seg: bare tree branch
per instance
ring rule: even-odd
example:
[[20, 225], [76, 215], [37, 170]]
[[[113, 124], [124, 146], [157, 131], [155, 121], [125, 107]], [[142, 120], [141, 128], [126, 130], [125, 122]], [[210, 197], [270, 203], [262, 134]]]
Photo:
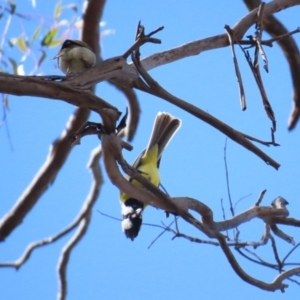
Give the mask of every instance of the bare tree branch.
[[143, 83], [136, 86], [137, 88], [161, 98], [177, 106], [209, 124], [223, 133], [233, 140], [246, 148], [258, 156], [262, 159], [268, 164], [272, 166], [277, 169], [281, 166], [275, 161], [254, 145], [250, 141], [245, 138], [243, 133], [237, 131], [232, 128], [199, 108], [185, 101], [174, 96], [165, 90], [146, 72], [142, 65], [137, 62], [136, 61], [135, 65], [142, 77], [147, 83], [149, 87], [145, 87]]
[[[223, 47], [227, 47], [229, 44], [228, 38], [226, 34], [222, 34], [200, 40], [194, 41], [178, 47], [158, 53], [149, 56], [141, 60], [142, 65], [147, 71], [154, 68], [186, 57], [200, 54], [202, 52]], [[257, 18], [257, 8], [250, 12], [233, 26], [233, 31], [235, 32], [235, 36], [236, 40], [241, 40], [243, 36], [250, 27], [256, 22]], [[300, 0], [287, 0], [283, 1], [279, 0], [273, 0], [273, 1], [266, 3], [264, 9], [262, 17], [264, 19], [269, 16], [273, 14], [293, 6], [300, 5]]]
[[[143, 26], [139, 24], [135, 43], [122, 55], [101, 62], [99, 40], [99, 21], [102, 17], [105, 1], [89, 0], [84, 17], [83, 38], [92, 48], [97, 55], [97, 65], [83, 72], [69, 76], [18, 76], [0, 73], [0, 91], [16, 95], [27, 95], [65, 101], [78, 107], [67, 129], [54, 144], [47, 160], [36, 177], [13, 208], [0, 222], [0, 240], [4, 240], [21, 222], [48, 186], [52, 182], [71, 150], [70, 133], [74, 133], [73, 137], [78, 143], [81, 137], [90, 134], [97, 135], [102, 143], [102, 148], [98, 147], [91, 155], [91, 162], [89, 166], [93, 175], [93, 182], [89, 193], [79, 214], [72, 224], [53, 237], [31, 244], [20, 258], [14, 262], [0, 263], [0, 267], [13, 267], [17, 269], [26, 262], [35, 248], [52, 243], [77, 226], [77, 230], [62, 250], [58, 265], [59, 281], [60, 285], [58, 299], [65, 299], [67, 294], [67, 267], [72, 251], [87, 231], [90, 221], [92, 208], [99, 194], [102, 183], [101, 169], [98, 162], [103, 151], [104, 164], [108, 177], [117, 188], [142, 202], [175, 214], [175, 231], [169, 226], [163, 226], [164, 232], [168, 231], [174, 234], [173, 238], [182, 237], [193, 242], [220, 246], [231, 266], [241, 279], [257, 287], [267, 291], [284, 290], [287, 286], [283, 281], [295, 275], [299, 276], [300, 268], [284, 270], [285, 266], [296, 265], [286, 261], [299, 244], [294, 247], [282, 260], [279, 255], [275, 240], [270, 231], [282, 239], [295, 245], [294, 239], [278, 228], [278, 224], [300, 227], [300, 220], [288, 218], [289, 212], [286, 207], [287, 201], [281, 197], [276, 198], [271, 206], [260, 206], [265, 190], [260, 195], [254, 206], [236, 216], [231, 202], [232, 218], [221, 221], [215, 221], [212, 209], [203, 202], [187, 197], [172, 197], [160, 190], [126, 162], [122, 154], [123, 148], [131, 151], [132, 146], [121, 140], [118, 135], [126, 122], [120, 127], [115, 125], [121, 113], [107, 101], [96, 96], [92, 92], [95, 85], [100, 82], [107, 81], [113, 84], [124, 94], [128, 101], [130, 118], [127, 135], [131, 140], [137, 127], [140, 115], [139, 103], [133, 88], [149, 93], [167, 101], [209, 124], [277, 169], [281, 166], [249, 141], [255, 141], [267, 146], [272, 145], [276, 146], [274, 134], [277, 126], [273, 110], [267, 98], [259, 72], [258, 55], [260, 51], [265, 67], [268, 71], [268, 60], [261, 45], [271, 46], [274, 39], [262, 42], [262, 31], [266, 18], [279, 10], [300, 4], [300, 0], [274, 0], [255, 9], [237, 23], [233, 28], [226, 26], [227, 34], [220, 35], [190, 43], [177, 48], [153, 55], [140, 61], [140, 46], [148, 42], [160, 43], [159, 39], [151, 37], [163, 28], [161, 27], [145, 35]], [[271, 134], [271, 142], [265, 142], [235, 130], [197, 107], [172, 95], [156, 82], [146, 71], [152, 68], [208, 50], [231, 45], [239, 84], [242, 109], [246, 109], [245, 96], [234, 48], [234, 43], [255, 46], [254, 63], [252, 63], [249, 53], [244, 50], [260, 90], [266, 112], [273, 123]], [[234, 247], [242, 255], [254, 262], [281, 272], [270, 284], [252, 277], [244, 271], [229, 248]], [[261, 239], [256, 242], [239, 240], [239, 233], [232, 242], [227, 235], [221, 233], [257, 218], [264, 222], [264, 233]], [[249, 251], [249, 246], [256, 248], [266, 244], [270, 238], [274, 256], [277, 263], [273, 264], [267, 262], [254, 253]], [[180, 232], [177, 222], [177, 215], [204, 234], [209, 240], [195, 238]], [[255, 23], [257, 32], [247, 43], [241, 40], [248, 29]], [[90, 110], [97, 112], [101, 118], [101, 123], [86, 123]], [[142, 184], [142, 188], [135, 186], [122, 175], [119, 169]], [[189, 210], [196, 211], [200, 216], [196, 219]], [[133, 65], [125, 61], [132, 54]], [[281, 38], [286, 37], [289, 33], [282, 33]], [[224, 153], [226, 164], [226, 145]], [[254, 259], [246, 254], [246, 250]]]
[[235, 73], [236, 75], [239, 88], [240, 96], [240, 100], [241, 108], [243, 111], [247, 109], [245, 94], [243, 83], [240, 71], [238, 64], [237, 58], [236, 57], [234, 45], [235, 43], [234, 33], [231, 28], [227, 25], [224, 26], [226, 27], [224, 27], [228, 36], [228, 37], [232, 52], [234, 65], [235, 69]]
[[92, 151], [90, 161], [88, 165], [92, 173], [93, 181], [90, 192], [85, 201], [84, 202], [81, 212], [78, 214], [82, 216], [82, 218], [77, 218], [80, 219], [79, 225], [75, 233], [64, 247], [62, 251], [61, 256], [58, 263], [58, 269], [60, 286], [59, 290], [58, 299], [62, 300], [66, 298], [67, 290], [67, 285], [66, 272], [69, 259], [72, 251], [85, 234], [88, 228], [90, 221], [93, 207], [99, 195], [101, 186], [103, 184], [103, 180], [99, 163], [99, 160], [102, 153], [101, 147], [100, 146]]
[[53, 144], [44, 165], [40, 169], [27, 188], [20, 197], [14, 206], [0, 221], [0, 241], [2, 241], [20, 224], [31, 209], [37, 202], [42, 194], [45, 192], [51, 182], [53, 182], [57, 174], [67, 158], [72, 146], [68, 137], [73, 130], [77, 130], [86, 119], [89, 113], [87, 109], [82, 109], [76, 111], [74, 116], [71, 116], [66, 128], [63, 132], [60, 138], [57, 139]]
[[[294, 39], [290, 35], [290, 37], [283, 39], [278, 40], [278, 44], [281, 48], [288, 62], [290, 71], [292, 76], [293, 85], [294, 93], [293, 95], [294, 107], [291, 114], [288, 127], [290, 131], [295, 127], [299, 119], [300, 113], [300, 84], [299, 86], [300, 78], [300, 52], [298, 47]], [[288, 31], [285, 27], [276, 17], [271, 15], [267, 16], [264, 16], [262, 23], [263, 29], [267, 31], [272, 37], [276, 39], [276, 37], [288, 34]], [[259, 6], [261, 2], [260, 0], [243, 0], [249, 10], [252, 10]]]

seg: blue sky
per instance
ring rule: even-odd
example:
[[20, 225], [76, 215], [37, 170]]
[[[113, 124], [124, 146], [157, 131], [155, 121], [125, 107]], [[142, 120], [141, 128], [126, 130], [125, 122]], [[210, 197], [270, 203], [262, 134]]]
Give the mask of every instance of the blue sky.
[[[138, 237], [133, 243], [125, 238], [119, 222], [102, 216], [96, 210], [120, 218], [120, 208], [117, 189], [112, 185], [103, 170], [105, 181], [99, 198], [94, 208], [92, 222], [86, 235], [72, 253], [68, 270], [68, 299], [215, 299], [223, 297], [234, 299], [296, 299], [299, 294], [299, 287], [291, 283], [285, 294], [265, 292], [245, 283], [234, 273], [219, 247], [192, 243], [182, 239], [173, 239], [171, 233], [166, 233], [148, 250], [149, 245], [162, 230], [144, 225]], [[147, 144], [154, 119], [158, 111], [166, 111], [182, 119], [182, 126], [166, 149], [161, 162], [161, 181], [171, 196], [189, 196], [201, 200], [213, 209], [216, 221], [222, 219], [221, 199], [223, 199], [227, 217], [230, 217], [224, 163], [225, 136], [205, 123], [158, 98], [137, 91], [142, 111], [140, 125], [132, 144], [135, 150], [123, 153], [127, 161], [132, 162]], [[292, 132], [287, 132], [287, 122], [292, 106], [292, 85], [287, 64], [278, 46], [273, 47], [265, 49], [269, 62], [270, 73], [262, 73], [264, 84], [277, 119], [276, 141], [282, 146], [275, 148], [259, 147], [282, 165], [278, 171], [267, 165], [263, 161], [232, 141], [227, 140], [227, 158], [231, 195], [234, 203], [243, 197], [248, 196], [237, 204], [236, 212], [241, 212], [252, 206], [263, 189], [267, 189], [262, 205], [267, 205], [279, 195], [289, 200], [290, 217], [299, 218], [299, 186], [300, 170], [298, 161], [299, 149], [299, 126]], [[270, 140], [270, 123], [263, 109], [259, 92], [243, 55], [237, 50], [246, 92], [248, 108], [244, 113], [240, 110], [237, 86], [230, 48], [223, 48], [211, 51], [151, 70], [151, 75], [171, 93], [198, 106], [238, 130], [263, 140]], [[225, 24], [232, 26], [248, 12], [241, 0], [229, 8], [227, 2], [218, 0], [212, 1], [125, 1], [107, 0], [103, 18], [106, 23], [102, 30], [113, 30], [113, 34], [104, 36], [101, 41], [103, 59], [122, 54], [133, 42], [137, 24], [140, 19], [148, 32], [164, 24], [165, 29], [155, 36], [163, 40], [161, 45], [146, 45], [141, 49], [142, 57], [178, 46], [191, 41], [223, 33]], [[46, 158], [51, 142], [60, 135], [74, 107], [64, 102], [35, 98], [9, 96], [9, 110], [7, 123], [13, 148], [12, 152], [4, 125], [0, 132], [0, 194], [0, 216], [5, 215], [28, 185]], [[65, 165], [54, 182], [18, 228], [0, 246], [0, 261], [14, 261], [21, 255], [28, 244], [54, 234], [72, 222], [80, 209], [91, 185], [91, 176], [86, 166], [93, 148], [100, 144], [96, 137], [90, 136], [83, 139], [81, 145], [74, 148]], [[29, 261], [18, 271], [7, 269], [0, 269], [0, 299], [55, 299], [58, 290], [57, 265], [61, 250], [72, 234], [53, 244], [35, 251]], [[34, 21], [14, 20], [8, 36], [16, 37], [22, 33], [30, 36], [43, 18], [44, 32], [52, 23], [54, 1], [38, 1], [34, 10], [30, 1], [16, 1], [18, 11], [29, 14]], [[113, 104], [121, 111], [125, 111], [126, 99], [108, 84], [102, 83], [97, 86], [97, 95]], [[250, 263], [237, 255], [243, 268], [251, 275], [271, 283], [277, 274], [273, 271]], [[241, 240], [259, 240], [264, 230], [262, 221], [256, 220], [241, 226]], [[291, 31], [299, 26], [299, 6], [276, 14]], [[156, 224], [169, 223], [172, 219], [166, 219], [164, 213], [153, 208], [147, 208], [144, 213], [144, 222]], [[44, 74], [61, 74], [52, 58], [58, 52], [59, 47], [50, 49], [41, 69]], [[180, 231], [201, 238], [206, 238], [184, 222], [179, 221]], [[257, 251], [264, 259], [274, 262], [270, 244]], [[4, 48], [7, 55], [19, 61], [23, 55], [18, 49], [10, 49], [6, 43]], [[281, 258], [290, 250], [291, 246], [276, 238]], [[292, 228], [282, 228], [298, 242], [299, 232]], [[29, 58], [25, 64], [25, 72], [31, 72], [33, 65]], [[72, 12], [66, 11], [62, 18], [71, 18]], [[90, 121], [100, 120], [96, 114], [91, 114]], [[296, 252], [290, 261], [296, 261], [299, 256]], [[300, 45], [300, 36], [295, 35], [296, 42]], [[6, 23], [4, 17], [0, 22], [1, 26]], [[74, 32], [72, 38], [78, 38]], [[74, 2], [80, 7], [81, 2]]]

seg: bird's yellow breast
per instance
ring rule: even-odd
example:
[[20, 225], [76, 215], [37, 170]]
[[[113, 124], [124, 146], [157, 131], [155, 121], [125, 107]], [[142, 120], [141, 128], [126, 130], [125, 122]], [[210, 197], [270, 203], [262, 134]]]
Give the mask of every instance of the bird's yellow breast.
[[[157, 166], [158, 156], [158, 145], [156, 144], [146, 153], [142, 156], [140, 165], [137, 169], [141, 174], [142, 176], [146, 178], [153, 184], [158, 187], [160, 182], [160, 180], [159, 171]], [[120, 198], [121, 202], [125, 202], [130, 197], [128, 194], [121, 192]], [[132, 180], [132, 184], [133, 184], [138, 187], [142, 187], [142, 185], [138, 182], [136, 180]]]
[[96, 57], [94, 53], [89, 49], [85, 47], [76, 46], [78, 47], [73, 47], [70, 49], [68, 48], [62, 49], [58, 55], [60, 69], [65, 73], [68, 71], [75, 73], [79, 72], [94, 65], [96, 61]]

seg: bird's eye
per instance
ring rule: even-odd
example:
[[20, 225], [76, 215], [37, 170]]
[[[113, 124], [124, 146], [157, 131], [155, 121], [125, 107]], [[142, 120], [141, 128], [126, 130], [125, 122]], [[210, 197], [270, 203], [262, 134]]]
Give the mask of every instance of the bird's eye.
[[128, 218], [131, 222], [135, 217], [135, 215], [134, 214], [130, 214], [129, 216], [128, 214]]

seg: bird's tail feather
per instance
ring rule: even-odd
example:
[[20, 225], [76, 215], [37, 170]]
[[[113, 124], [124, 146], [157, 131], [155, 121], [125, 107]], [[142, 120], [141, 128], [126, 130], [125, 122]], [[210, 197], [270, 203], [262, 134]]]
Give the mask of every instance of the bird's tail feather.
[[156, 144], [158, 144], [158, 158], [159, 158], [173, 136], [180, 127], [181, 125], [181, 120], [175, 117], [174, 117], [167, 113], [163, 112], [159, 112], [156, 117], [153, 127], [150, 139], [147, 147], [145, 152], [147, 153], [148, 150]]

